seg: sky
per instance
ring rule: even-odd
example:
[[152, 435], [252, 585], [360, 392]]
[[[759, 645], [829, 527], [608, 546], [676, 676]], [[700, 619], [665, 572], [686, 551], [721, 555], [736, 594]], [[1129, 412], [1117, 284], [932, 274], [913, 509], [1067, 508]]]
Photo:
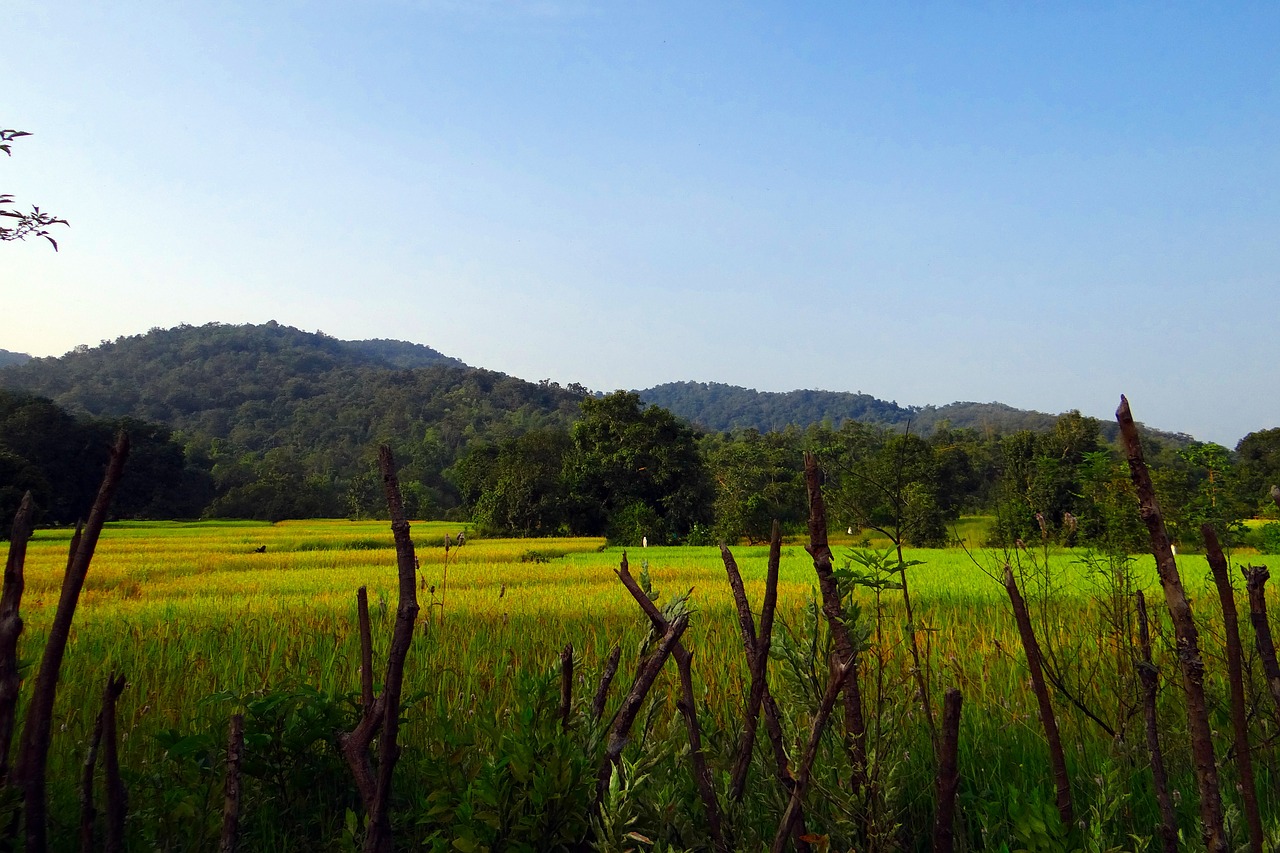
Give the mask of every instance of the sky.
[[0, 163], [0, 190], [68, 219], [56, 253], [42, 241], [0, 244], [0, 348], [44, 356], [177, 324], [278, 322], [347, 339], [394, 338], [426, 344], [478, 367], [608, 391], [691, 379], [780, 391], [802, 388], [860, 391], [913, 406], [967, 400], [1111, 418], [1123, 392], [1141, 422], [1232, 446], [1247, 432], [1280, 426], [1280, 5], [1272, 3], [601, 3], [572, 0], [294, 0], [290, 2], [7, 2], [1, 26], [0, 127], [30, 131]]

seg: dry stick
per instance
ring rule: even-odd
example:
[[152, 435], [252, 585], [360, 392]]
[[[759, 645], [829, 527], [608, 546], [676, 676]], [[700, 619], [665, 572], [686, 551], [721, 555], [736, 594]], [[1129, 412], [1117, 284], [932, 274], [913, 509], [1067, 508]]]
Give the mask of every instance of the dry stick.
[[1146, 739], [1152, 767], [1153, 783], [1161, 816], [1160, 834], [1163, 853], [1178, 853], [1178, 829], [1160, 742], [1157, 709], [1158, 671], [1153, 663], [1152, 650], [1145, 596], [1140, 590], [1135, 593], [1139, 624], [1139, 639], [1142, 661], [1138, 668], [1139, 676], [1143, 686], [1143, 700]]
[[102, 732], [106, 797], [106, 826], [105, 853], [120, 853], [124, 848], [124, 838], [125, 820], [128, 806], [127, 793], [121, 777], [118, 750], [116, 704], [127, 683], [123, 675], [118, 676], [113, 673], [109, 678], [104, 694], [102, 716], [104, 721]]
[[1277, 656], [1268, 619], [1265, 595], [1265, 585], [1270, 576], [1269, 569], [1265, 566], [1249, 566], [1241, 569], [1246, 581], [1246, 588], [1250, 604], [1250, 620], [1254, 630], [1255, 644], [1261, 660], [1269, 690], [1278, 712], [1280, 712], [1280, 666], [1277, 662]]
[[379, 762], [375, 806], [371, 816], [371, 831], [364, 842], [365, 853], [388, 853], [392, 850], [391, 829], [388, 810], [393, 772], [399, 753], [397, 742], [404, 664], [413, 636], [413, 630], [419, 610], [415, 581], [417, 560], [410, 534], [410, 526], [405, 515], [393, 457], [389, 447], [383, 444], [380, 448], [379, 459], [384, 488], [392, 521], [392, 530], [396, 548], [399, 585], [397, 613], [382, 694], [384, 719], [379, 744]]
[[1243, 656], [1239, 633], [1237, 609], [1227, 561], [1212, 524], [1205, 523], [1201, 529], [1206, 547], [1206, 554], [1218, 593], [1223, 615], [1223, 626], [1226, 644], [1228, 672], [1231, 701], [1231, 714], [1237, 765], [1246, 820], [1248, 826], [1252, 853], [1263, 853], [1264, 834], [1260, 815], [1248, 733], [1246, 702], [1243, 680]]
[[102, 708], [96, 718], [88, 750], [82, 766], [81, 787], [80, 849], [85, 853], [91, 853], [95, 848], [95, 824], [97, 812], [94, 802], [93, 783], [99, 749], [105, 739], [104, 771], [106, 788], [108, 831], [106, 849], [115, 853], [123, 848], [123, 832], [126, 797], [120, 775], [116, 739], [116, 701], [126, 685], [126, 678], [111, 673], [104, 691]]
[[84, 853], [93, 853], [95, 846], [95, 822], [97, 813], [94, 802], [94, 777], [98, 752], [102, 736], [103, 724], [103, 716], [100, 712], [96, 719], [89, 745], [82, 767], [80, 801], [81, 805], [80, 828], [80, 850]]
[[602, 718], [607, 700], [609, 689], [616, 674], [619, 664], [621, 652], [620, 646], [615, 644], [612, 649], [608, 658], [592, 703], [593, 718], [598, 722]]
[[621, 754], [628, 741], [631, 727], [641, 708], [643, 702], [663, 665], [689, 624], [687, 614], [682, 614], [670, 622], [657, 647], [639, 666], [631, 688], [623, 699], [610, 727], [606, 744], [605, 754], [598, 772], [595, 809], [598, 814], [608, 790], [612, 768], [619, 764]]
[[[391, 827], [388, 809], [394, 768], [399, 754], [397, 739], [405, 660], [412, 641], [413, 629], [419, 610], [415, 587], [416, 561], [409, 524], [406, 520], [393, 457], [389, 447], [382, 445], [379, 451], [379, 464], [390, 515], [397, 556], [397, 569], [399, 584], [397, 614], [392, 636], [382, 694], [365, 706], [362, 718], [355, 730], [340, 736], [342, 750], [354, 777], [367, 814], [368, 822], [363, 850], [367, 853], [389, 853], [392, 849]], [[373, 738], [379, 734], [378, 761], [375, 775], [369, 751]]]
[[856, 793], [867, 784], [866, 731], [857, 663], [857, 652], [846, 623], [838, 586], [832, 567], [833, 558], [828, 542], [825, 505], [821, 489], [822, 475], [814, 455], [806, 452], [804, 456], [805, 477], [810, 509], [808, 524], [810, 543], [806, 549], [811, 555], [823, 600], [822, 610], [829, 624], [835, 647], [835, 669], [839, 669], [850, 681], [843, 692], [844, 702], [846, 743], [853, 766], [853, 788]]
[[1064, 827], [1070, 830], [1074, 824], [1072, 798], [1063, 749], [1054, 711], [1043, 671], [1041, 651], [1024, 601], [1011, 568], [1006, 564], [1004, 575], [1004, 585], [1011, 602], [1020, 636], [1026, 655], [1034, 693], [1038, 704], [1039, 714], [1049, 747], [1050, 761], [1056, 789], [1056, 804]]
[[933, 833], [933, 853], [951, 853], [954, 846], [954, 828], [955, 800], [959, 784], [958, 753], [959, 726], [961, 717], [962, 695], [959, 689], [951, 688], [946, 691], [944, 700], [938, 774], [936, 784], [937, 807]]
[[[749, 697], [748, 725], [753, 719], [752, 708], [763, 707], [766, 731], [774, 754], [777, 778], [789, 797], [797, 782], [791, 772], [781, 722], [781, 715], [767, 684], [766, 672], [777, 593], [777, 572], [780, 561], [781, 538], [779, 525], [775, 519], [772, 529], [768, 574], [761, 616], [761, 633], [757, 639], [754, 620], [737, 565], [727, 548], [722, 547], [722, 557], [737, 609], [744, 647], [752, 675], [752, 691]], [[740, 801], [745, 791], [745, 777], [749, 764], [752, 749], [747, 746], [747, 734], [754, 734], [754, 727], [744, 732], [744, 743], [732, 773], [730, 797], [735, 801]], [[802, 811], [798, 811], [793, 821], [793, 838], [798, 850], [807, 852], [810, 848], [804, 837], [808, 834]], [[760, 698], [759, 706], [754, 698], [758, 689]]]
[[1184, 691], [1186, 695], [1188, 725], [1199, 790], [1203, 844], [1212, 853], [1226, 853], [1228, 844], [1224, 829], [1224, 816], [1204, 689], [1204, 665], [1198, 645], [1198, 634], [1177, 566], [1151, 479], [1143, 457], [1140, 441], [1127, 399], [1122, 396], [1117, 416], [1133, 482], [1139, 498], [1139, 512], [1148, 529], [1160, 579], [1175, 630]]
[[909, 649], [912, 657], [914, 674], [928, 732], [936, 760], [941, 761], [940, 745], [934, 717], [934, 712], [925, 669], [926, 663], [922, 663], [913, 606], [911, 600], [907, 575], [907, 566], [903, 556], [901, 535], [900, 530], [894, 538], [898, 566], [898, 572], [907, 624], [907, 631], [910, 642]]
[[568, 731], [570, 727], [570, 717], [572, 702], [573, 656], [573, 647], [571, 643], [565, 646], [560, 655], [561, 665], [561, 692], [560, 713], [562, 730]]
[[755, 633], [754, 621], [737, 564], [728, 548], [721, 544], [721, 554], [738, 612], [751, 678], [748, 700], [739, 749], [731, 774], [729, 799], [740, 803], [745, 790], [745, 783], [754, 749], [759, 716], [767, 684], [767, 666], [777, 594], [777, 586], [780, 561], [780, 527], [775, 519], [772, 528], [765, 596], [762, 606], [759, 636]]
[[357, 592], [358, 627], [361, 659], [360, 675], [361, 683], [362, 710], [365, 715], [369, 714], [374, 705], [374, 687], [371, 628], [368, 604], [367, 587], [361, 586]]
[[809, 740], [799, 770], [795, 786], [792, 790], [788, 805], [778, 829], [771, 849], [773, 853], [781, 853], [785, 850], [787, 838], [791, 834], [793, 823], [800, 813], [802, 799], [808, 786], [820, 739], [838, 697], [849, 681], [848, 672], [857, 665], [855, 658], [837, 666], [833, 671], [820, 706], [812, 724]]
[[229, 730], [224, 791], [224, 811], [219, 853], [235, 853], [238, 844], [241, 789], [241, 769], [244, 747], [243, 714], [236, 714], [231, 717]]
[[15, 775], [23, 791], [25, 818], [25, 849], [30, 853], [44, 853], [47, 847], [46, 786], [46, 767], [52, 732], [51, 723], [59, 673], [78, 601], [101, 530], [120, 480], [129, 450], [129, 438], [121, 431], [112, 450], [105, 474], [81, 536], [73, 542], [59, 601], [49, 632], [40, 667], [25, 718]]
[[0, 785], [8, 780], [10, 749], [20, 689], [17, 650], [18, 641], [23, 628], [23, 622], [19, 614], [24, 585], [24, 566], [27, 544], [32, 532], [34, 511], [31, 493], [27, 491], [24, 495], [14, 519], [3, 581], [3, 590], [0, 594]]
[[[693, 777], [706, 811], [708, 827], [716, 851], [729, 851], [722, 832], [720, 809], [702, 743], [691, 673], [692, 654], [677, 640], [671, 651], [676, 662], [681, 686], [681, 696], [676, 705], [684, 719], [691, 748], [690, 757]], [[625, 552], [624, 551], [617, 575], [651, 621], [656, 632], [667, 632], [669, 623], [630, 574]]]
[[[780, 563], [781, 536], [779, 522], [773, 520], [765, 595], [761, 610], [760, 633], [757, 638], [754, 619], [739, 569], [730, 551], [722, 544], [721, 554], [738, 613], [744, 648], [750, 669], [751, 681], [746, 718], [738, 754], [732, 770], [729, 797], [733, 802], [741, 802], [745, 792], [745, 782], [753, 753], [758, 717], [763, 706], [766, 731], [773, 749], [777, 778], [789, 797], [796, 783], [790, 770], [779, 712], [767, 685], [767, 668], [777, 596], [778, 571]], [[803, 815], [798, 813], [793, 823], [793, 838], [799, 851], [809, 851], [809, 845], [802, 837], [808, 834]]]
[[[1267, 615], [1265, 592], [1265, 585], [1270, 576], [1267, 566], [1249, 566], [1241, 569], [1246, 581], [1246, 587], [1250, 604], [1250, 620], [1254, 630], [1256, 647], [1262, 660], [1263, 669], [1272, 698], [1278, 712], [1280, 712], [1280, 667], [1277, 663], [1277, 656]], [[1280, 508], [1280, 486], [1272, 485], [1269, 492], [1273, 500]]]

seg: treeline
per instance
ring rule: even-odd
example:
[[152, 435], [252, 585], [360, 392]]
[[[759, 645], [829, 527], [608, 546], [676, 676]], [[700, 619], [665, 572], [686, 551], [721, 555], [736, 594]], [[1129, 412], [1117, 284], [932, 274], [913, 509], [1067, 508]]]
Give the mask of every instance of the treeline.
[[[1074, 413], [1052, 417], [990, 404], [911, 409], [864, 395], [806, 391], [772, 395], [723, 385], [682, 383], [600, 397], [581, 386], [530, 382], [464, 365], [425, 346], [395, 341], [347, 341], [270, 323], [161, 329], [0, 368], [0, 387], [8, 388], [0, 447], [0, 508], [10, 513], [23, 489], [32, 488], [48, 522], [73, 522], [101, 467], [112, 431], [128, 420], [143, 460], [155, 446], [154, 472], [135, 462], [129, 475], [155, 482], [116, 503], [121, 516], [158, 518], [233, 517], [264, 519], [373, 516], [384, 512], [372, 449], [386, 442], [400, 461], [406, 509], [414, 517], [467, 519], [493, 532], [525, 535], [592, 534], [624, 542], [709, 542], [765, 539], [772, 517], [798, 529], [807, 513], [800, 461], [804, 451], [818, 453], [831, 478], [832, 518], [840, 528], [882, 528], [912, 544], [944, 544], [952, 521], [963, 513], [995, 514], [1001, 541], [1050, 535], [1060, 540], [1141, 545], [1141, 530], [1114, 440], [1114, 426]], [[1280, 478], [1280, 430], [1252, 433], [1234, 450], [1150, 430], [1145, 437], [1172, 531], [1184, 545], [1194, 545], [1205, 519], [1239, 529], [1238, 520], [1266, 511], [1268, 486]], [[707, 429], [707, 421], [736, 424], [764, 421], [777, 427]], [[649, 403], [664, 393], [676, 410]], [[679, 413], [702, 406], [697, 423]], [[969, 413], [967, 423], [942, 417]]]
[[205, 512], [215, 494], [209, 470], [189, 462], [183, 448], [163, 426], [126, 418], [116, 420], [75, 418], [45, 398], [0, 390], [0, 517], [13, 517], [26, 490], [33, 493], [37, 522], [49, 524], [69, 524], [85, 518], [93, 500], [116, 433], [123, 429], [129, 434], [134, 448], [129, 470], [121, 482], [114, 508], [116, 518], [150, 518], [195, 517]]
[[182, 502], [154, 509], [161, 517], [215, 516], [265, 519], [359, 516], [383, 511], [380, 487], [372, 476], [374, 447], [390, 443], [404, 467], [407, 510], [417, 517], [440, 517], [461, 511], [458, 491], [446, 474], [470, 443], [482, 437], [498, 441], [551, 425], [566, 427], [574, 419], [584, 388], [531, 383], [490, 371], [470, 368], [427, 347], [396, 341], [346, 341], [272, 323], [240, 326], [216, 324], [159, 330], [83, 348], [60, 358], [42, 358], [0, 369], [0, 386], [45, 397], [75, 416], [113, 421], [125, 418], [164, 424], [185, 453], [184, 465], [207, 472], [212, 481], [211, 495], [201, 508]]
[[[639, 391], [643, 401], [665, 407], [678, 416], [708, 431], [722, 432], [752, 428], [764, 432], [785, 430], [789, 427], [825, 423], [837, 428], [850, 421], [905, 428], [909, 423], [913, 431], [928, 436], [940, 425], [1006, 434], [1021, 430], [1043, 431], [1053, 428], [1057, 415], [1019, 409], [1001, 403], [955, 402], [941, 406], [904, 406], [862, 393], [809, 390], [769, 392], [718, 383], [694, 382], [672, 382]], [[1175, 443], [1188, 443], [1192, 437], [1180, 434], [1149, 430], [1150, 434]], [[1110, 441], [1117, 437], [1116, 424], [1108, 421], [1102, 424], [1103, 435]]]
[[[662, 408], [644, 405], [635, 393], [618, 392], [604, 398], [583, 400], [581, 417], [571, 428], [545, 429], [502, 441], [477, 442], [453, 470], [465, 508], [481, 529], [514, 535], [603, 534], [621, 544], [686, 542], [692, 544], [767, 540], [772, 518], [799, 533], [808, 515], [802, 459], [805, 451], [816, 453], [826, 472], [830, 522], [838, 527], [877, 532], [909, 545], [936, 546], [949, 542], [951, 526], [963, 513], [995, 515], [995, 541], [1011, 545], [1046, 538], [1064, 544], [1086, 543], [1124, 553], [1143, 548], [1145, 533], [1122, 454], [1104, 436], [1101, 422], [1072, 411], [1059, 417], [1051, 430], [997, 434], [940, 424], [927, 438], [902, 429], [848, 421], [838, 429], [823, 425], [766, 432], [748, 430], [700, 435]], [[1147, 436], [1148, 458], [1165, 502], [1166, 522], [1177, 543], [1198, 548], [1203, 522], [1244, 536], [1243, 519], [1276, 512], [1269, 498], [1269, 484], [1280, 478], [1280, 429], [1251, 433], [1234, 452], [1210, 443], [1173, 444]]]

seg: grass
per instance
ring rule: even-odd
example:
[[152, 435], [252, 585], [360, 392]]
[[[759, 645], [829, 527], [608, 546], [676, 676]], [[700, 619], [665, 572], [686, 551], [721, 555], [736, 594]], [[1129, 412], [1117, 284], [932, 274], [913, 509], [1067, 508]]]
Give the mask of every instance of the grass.
[[[157, 734], [168, 729], [220, 731], [230, 712], [254, 692], [297, 681], [339, 696], [358, 688], [355, 588], [369, 587], [377, 660], [384, 654], [395, 604], [395, 556], [387, 522], [308, 521], [275, 523], [171, 522], [108, 524], [88, 577], [64, 669], [55, 718], [54, 779], [74, 779], [107, 672], [123, 671], [131, 682], [121, 706], [125, 762], [138, 767], [164, 758]], [[429, 754], [447, 725], [479, 712], [500, 717], [522, 701], [518, 673], [547, 671], [566, 642], [581, 661], [579, 695], [587, 695], [609, 647], [620, 641], [631, 663], [648, 630], [614, 573], [623, 553], [597, 539], [476, 539], [445, 551], [444, 537], [461, 529], [456, 523], [414, 523], [420, 568], [421, 630], [411, 652], [406, 689], [416, 696], [403, 737], [410, 747]], [[1050, 789], [1046, 761], [1018, 640], [1002, 588], [991, 575], [1007, 556], [987, 550], [911, 549], [909, 577], [937, 704], [945, 686], [965, 691], [962, 806], [970, 846], [1009, 844], [1018, 806]], [[691, 589], [695, 615], [685, 644], [696, 653], [694, 667], [713, 753], [729, 754], [745, 686], [745, 662], [719, 551], [713, 547], [634, 548], [627, 555], [635, 571], [646, 562], [655, 586], [667, 596]], [[1048, 638], [1072, 656], [1081, 697], [1111, 713], [1107, 680], [1089, 677], [1122, 651], [1103, 628], [1098, 575], [1079, 552], [1055, 551], [1048, 562], [1057, 580], [1053, 599], [1035, 599]], [[896, 594], [887, 594], [880, 638], [871, 638], [868, 660], [883, 659], [885, 689], [900, 688], [882, 740], [900, 788], [893, 812], [906, 825], [928, 818], [932, 762], [909, 685], [902, 615]], [[1122, 773], [1128, 821], [1115, 823], [1121, 837], [1151, 812], [1135, 721], [1129, 721], [1130, 744], [1118, 747], [1079, 714], [1062, 707], [1063, 739], [1076, 746], [1073, 769], [1086, 803], [1112, 796], [1091, 781]], [[34, 658], [57, 602], [70, 531], [37, 531], [28, 551], [23, 657]], [[784, 546], [779, 594], [780, 631], [801, 635], [815, 582], [811, 560], [799, 541]], [[1187, 555], [1179, 562], [1210, 649], [1220, 631], [1205, 558]], [[767, 547], [733, 548], [755, 607], [762, 599]], [[1193, 826], [1193, 781], [1174, 744], [1173, 772], [1186, 796], [1185, 826]], [[1135, 569], [1153, 604], [1161, 602], [1152, 559], [1139, 557]], [[55, 791], [55, 814], [75, 815], [74, 792], [66, 784]], [[960, 525], [960, 539], [983, 539], [983, 521]], [[1275, 755], [1270, 746], [1260, 755], [1263, 774], [1274, 773]], [[1269, 815], [1280, 816], [1273, 784], [1267, 790]], [[865, 614], [874, 612], [875, 600], [865, 593], [856, 597]], [[1276, 726], [1265, 705], [1258, 705], [1259, 725]], [[1249, 557], [1280, 571], [1280, 557]], [[844, 536], [833, 543], [838, 563], [847, 550]], [[1176, 691], [1165, 689], [1165, 701], [1176, 716]], [[805, 722], [801, 711], [792, 722], [797, 737]], [[1166, 679], [1172, 679], [1165, 639]], [[1220, 730], [1228, 730], [1219, 700]]]

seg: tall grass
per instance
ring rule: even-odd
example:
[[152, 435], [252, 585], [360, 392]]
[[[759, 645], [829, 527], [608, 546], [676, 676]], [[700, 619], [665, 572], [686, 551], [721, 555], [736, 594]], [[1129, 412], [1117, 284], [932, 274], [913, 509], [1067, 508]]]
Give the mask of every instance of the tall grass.
[[[396, 577], [394, 550], [387, 522], [306, 521], [270, 525], [214, 522], [109, 524], [101, 539], [82, 598], [55, 708], [52, 812], [69, 820], [76, 812], [72, 785], [108, 671], [124, 672], [131, 684], [120, 704], [124, 762], [137, 772], [165, 759], [161, 731], [216, 731], [254, 692], [297, 682], [340, 697], [358, 689], [355, 589], [368, 586], [377, 659], [382, 661], [394, 616]], [[413, 696], [401, 740], [425, 762], [476, 718], [499, 719], [528, 700], [528, 674], [547, 671], [566, 642], [580, 659], [578, 697], [589, 696], [602, 661], [616, 641], [625, 648], [623, 674], [632, 667], [649, 628], [614, 574], [622, 552], [594, 539], [470, 539], [464, 547], [442, 547], [459, 525], [421, 521], [412, 525], [420, 562], [421, 628], [410, 653], [405, 691]], [[1045, 751], [1026, 682], [1024, 661], [1003, 589], [991, 575], [1007, 556], [996, 552], [916, 549], [906, 556], [924, 563], [910, 569], [917, 624], [921, 627], [933, 691], [956, 685], [963, 690], [961, 837], [971, 848], [1018, 847], [1017, 824], [1051, 798]], [[668, 596], [691, 589], [696, 613], [684, 643], [691, 649], [713, 766], [728, 765], [747, 686], [746, 663], [719, 552], [711, 547], [640, 548], [628, 554], [633, 567], [646, 562], [655, 586]], [[1062, 705], [1062, 725], [1079, 797], [1111, 837], [1154, 835], [1155, 813], [1135, 721], [1117, 744], [1070, 706]], [[910, 690], [899, 600], [886, 595], [879, 655], [886, 663], [885, 684], [902, 686], [884, 723], [897, 733], [882, 742], [895, 753], [878, 756], [892, 771], [895, 836], [906, 846], [925, 845], [931, 805], [933, 757]], [[1117, 653], [1094, 595], [1103, 579], [1077, 553], [1063, 550], [1047, 556], [1055, 579], [1050, 598], [1033, 598], [1050, 641], [1074, 656], [1081, 698], [1111, 713], [1107, 663]], [[57, 601], [70, 531], [39, 531], [29, 545], [22, 656], [35, 659]], [[780, 631], [802, 636], [815, 581], [811, 561], [800, 542], [783, 547], [779, 596]], [[1178, 737], [1178, 695], [1170, 679], [1165, 689], [1173, 779], [1182, 793], [1183, 825], [1193, 839], [1195, 786]], [[1218, 642], [1220, 626], [1203, 557], [1179, 558], [1209, 645]], [[734, 548], [753, 604], [762, 600], [767, 547]], [[1265, 815], [1280, 821], [1276, 757], [1269, 740], [1258, 752]], [[672, 684], [666, 683], [652, 715], [654, 738], [678, 743]], [[814, 807], [842, 836], [837, 772], [834, 768], [816, 784], [831, 803]], [[1257, 732], [1274, 737], [1276, 724], [1255, 682]], [[1152, 559], [1138, 557], [1137, 578], [1160, 601]], [[774, 782], [763, 759], [756, 774], [762, 816]], [[798, 738], [807, 722], [802, 700], [791, 703], [790, 735]], [[1228, 730], [1222, 687], [1216, 683], [1220, 729]], [[781, 695], [788, 687], [777, 663], [770, 674]], [[682, 764], [674, 753], [663, 766], [673, 775]], [[1277, 556], [1249, 559], [1280, 570]], [[689, 802], [678, 807], [697, 820], [691, 788]], [[873, 600], [860, 593], [864, 613], [872, 612]], [[640, 830], [662, 837], [661, 825]]]

